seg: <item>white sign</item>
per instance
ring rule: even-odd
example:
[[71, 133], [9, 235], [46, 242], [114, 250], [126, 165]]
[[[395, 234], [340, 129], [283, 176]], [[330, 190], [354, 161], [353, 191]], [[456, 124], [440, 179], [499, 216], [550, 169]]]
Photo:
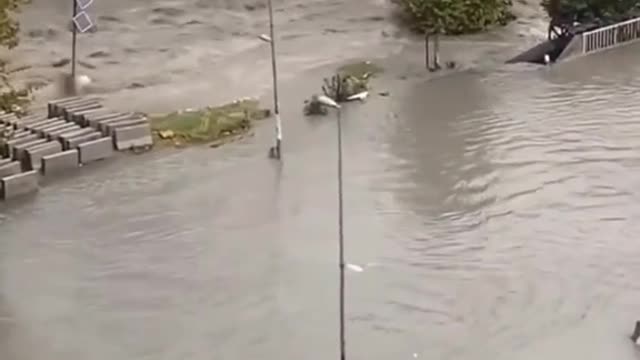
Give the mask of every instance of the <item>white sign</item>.
[[77, 29], [82, 33], [86, 32], [87, 31], [92, 28], [94, 24], [86, 12], [82, 12], [78, 13], [74, 18], [73, 16], [73, 21]]
[[92, 4], [93, 0], [76, 0], [77, 2], [78, 7], [82, 10], [84, 10], [86, 9]]

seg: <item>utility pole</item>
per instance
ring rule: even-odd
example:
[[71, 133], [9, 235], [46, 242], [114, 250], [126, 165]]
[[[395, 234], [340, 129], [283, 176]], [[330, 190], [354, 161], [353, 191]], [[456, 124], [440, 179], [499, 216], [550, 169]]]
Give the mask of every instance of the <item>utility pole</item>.
[[71, 66], [71, 75], [72, 81], [75, 81], [76, 75], [76, 58], [77, 36], [77, 26], [74, 20], [76, 19], [78, 7], [77, 0], [72, 0], [72, 24], [71, 22], [72, 29], [72, 43]]
[[72, 0], [72, 19], [71, 24], [72, 38], [71, 61], [71, 79], [70, 79], [72, 88], [75, 92], [76, 67], [77, 59], [77, 38], [78, 32], [84, 33], [93, 27], [95, 25], [86, 11], [93, 2], [93, 0]]

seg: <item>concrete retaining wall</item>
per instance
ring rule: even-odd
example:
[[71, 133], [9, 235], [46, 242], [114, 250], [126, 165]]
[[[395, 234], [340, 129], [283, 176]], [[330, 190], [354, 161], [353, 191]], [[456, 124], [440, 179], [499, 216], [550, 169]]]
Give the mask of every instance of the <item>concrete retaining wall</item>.
[[4, 165], [0, 166], [0, 177], [4, 177], [13, 175], [18, 174], [21, 170], [21, 166], [19, 162], [15, 161], [12, 161]]
[[46, 176], [60, 174], [64, 172], [72, 170], [78, 168], [79, 164], [79, 160], [78, 151], [74, 149], [54, 154], [48, 155], [42, 157], [42, 162], [41, 167], [42, 173]]
[[62, 152], [62, 146], [60, 142], [56, 141], [50, 141], [38, 146], [25, 149], [25, 164], [27, 169], [36, 170], [41, 170], [42, 160], [41, 162], [42, 157]]
[[79, 155], [79, 160], [81, 164], [86, 164], [98, 160], [102, 160], [110, 157], [114, 155], [113, 141], [111, 137], [108, 137], [88, 142], [83, 143], [78, 145]]
[[24, 195], [34, 193], [38, 191], [38, 174], [34, 170], [2, 178], [0, 180], [0, 185], [2, 188], [2, 196], [3, 200], [7, 200]]
[[114, 142], [117, 150], [127, 150], [133, 148], [151, 146], [153, 142], [149, 123], [144, 125], [139, 125], [127, 127], [116, 128], [114, 134]]

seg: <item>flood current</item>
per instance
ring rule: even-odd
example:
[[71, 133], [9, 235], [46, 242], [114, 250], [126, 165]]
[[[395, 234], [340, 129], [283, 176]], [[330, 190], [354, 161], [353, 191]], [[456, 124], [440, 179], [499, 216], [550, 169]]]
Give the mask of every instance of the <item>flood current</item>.
[[[349, 359], [633, 359], [637, 356], [627, 337], [640, 313], [640, 285], [634, 280], [640, 269], [640, 119], [638, 46], [634, 46], [544, 69], [470, 71], [429, 81], [407, 80], [387, 97], [374, 96], [366, 105], [347, 106], [342, 113], [344, 131], [346, 252], [348, 261], [364, 267], [364, 271], [347, 273], [347, 346]], [[278, 165], [264, 157], [273, 135], [270, 124], [255, 136], [216, 150], [197, 148], [132, 156], [81, 171], [80, 175], [44, 186], [38, 196], [0, 208], [0, 360], [105, 360], [336, 359], [338, 347], [336, 150], [334, 118], [304, 119], [298, 114], [302, 96], [293, 83], [283, 89], [285, 129], [284, 162]]]

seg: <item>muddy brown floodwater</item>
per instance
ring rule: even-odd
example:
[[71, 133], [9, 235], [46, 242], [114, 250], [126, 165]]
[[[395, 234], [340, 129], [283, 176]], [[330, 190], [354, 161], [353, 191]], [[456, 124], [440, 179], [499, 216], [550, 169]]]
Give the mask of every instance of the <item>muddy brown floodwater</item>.
[[[257, 128], [256, 136], [215, 150], [198, 148], [128, 157], [81, 171], [81, 175], [48, 184], [37, 197], [0, 208], [0, 358], [4, 360], [84, 360], [337, 359], [336, 135], [333, 118], [305, 119], [299, 115], [302, 99], [316, 89], [327, 68], [309, 71], [298, 78], [293, 68], [324, 65], [332, 55], [353, 56], [368, 43], [385, 51], [387, 73], [373, 85], [379, 90], [390, 90], [391, 97], [374, 96], [365, 104], [352, 104], [344, 109], [346, 248], [348, 261], [364, 266], [364, 272], [347, 274], [348, 359], [506, 359], [634, 359], [638, 356], [627, 337], [640, 313], [640, 286], [633, 280], [640, 269], [640, 205], [640, 122], [638, 45], [547, 68], [519, 66], [476, 69], [429, 81], [419, 74], [420, 47], [384, 44], [379, 25], [354, 25], [349, 16], [371, 16], [354, 2], [289, 2], [288, 12], [308, 5], [304, 13], [334, 14], [353, 29], [346, 51], [339, 54], [329, 35], [308, 58], [295, 55], [293, 44], [284, 56], [283, 117], [285, 124], [284, 163], [267, 161], [265, 153], [272, 140], [272, 123]], [[245, 76], [268, 89], [269, 69], [241, 72], [241, 62], [226, 74], [229, 92], [239, 91], [230, 79]], [[150, 106], [153, 88], [160, 96], [169, 82], [121, 93], [113, 90], [114, 104], [132, 97]], [[269, 63], [264, 49], [256, 48], [225, 58], [226, 65], [254, 54], [256, 68]], [[102, 87], [115, 89], [131, 79], [112, 77], [111, 81], [97, 80]], [[290, 21], [315, 32], [319, 25], [290, 16]], [[199, 71], [181, 74], [185, 92]], [[201, 58], [204, 77], [218, 63]], [[184, 98], [176, 106], [193, 105], [207, 98]], [[141, 78], [153, 79], [152, 73], [140, 61]], [[249, 36], [238, 35], [237, 47], [249, 43]], [[132, 54], [117, 61], [139, 62]], [[229, 22], [243, 12], [227, 12]], [[205, 87], [206, 79], [193, 85]], [[204, 10], [198, 16], [214, 16]]]

